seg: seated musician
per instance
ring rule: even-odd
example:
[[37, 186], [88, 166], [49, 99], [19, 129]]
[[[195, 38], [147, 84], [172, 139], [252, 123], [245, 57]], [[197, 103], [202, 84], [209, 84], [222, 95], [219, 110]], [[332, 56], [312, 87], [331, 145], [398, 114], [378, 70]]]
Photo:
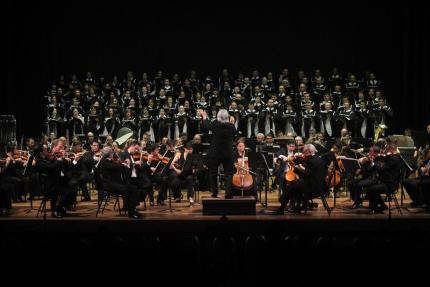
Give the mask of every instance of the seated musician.
[[[73, 144], [72, 153], [68, 156], [72, 161], [71, 173], [76, 185], [81, 188], [83, 197], [83, 201], [91, 201], [90, 194], [87, 187], [87, 183], [91, 181], [92, 167], [93, 169], [92, 160], [89, 163], [88, 160], [90, 159], [82, 157], [87, 153], [82, 148], [82, 143], [78, 140]], [[91, 149], [94, 149], [93, 145]], [[98, 149], [98, 141], [97, 144]]]
[[412, 201], [411, 203], [411, 207], [422, 207], [426, 209], [426, 211], [430, 211], [430, 196], [429, 192], [430, 188], [430, 178], [429, 174], [430, 164], [430, 158], [422, 162], [417, 170], [417, 177], [413, 178], [406, 179], [403, 181], [403, 185], [406, 191], [410, 197]]
[[25, 157], [20, 155], [22, 154], [18, 151], [15, 144], [9, 144], [7, 147], [7, 152], [4, 167], [2, 179], [4, 186], [8, 191], [5, 193], [9, 194], [14, 202], [22, 202], [29, 191], [30, 188], [29, 185], [30, 182], [28, 177], [23, 176], [23, 171], [26, 165], [28, 160], [28, 156]]
[[[234, 155], [234, 160], [236, 169], [236, 173], [233, 177], [232, 191], [233, 195], [237, 194], [238, 195], [242, 195], [242, 186], [244, 186], [243, 190], [244, 192], [243, 194], [249, 193], [252, 196], [257, 200], [257, 187], [256, 180], [255, 176], [249, 173], [246, 169], [250, 170], [248, 159], [247, 152], [246, 154], [245, 138], [242, 138], [237, 141], [236, 147], [236, 151]], [[241, 165], [242, 167], [242, 159], [244, 159], [243, 166], [244, 167], [243, 172], [246, 176], [251, 176], [252, 183], [250, 188], [246, 183], [242, 184], [241, 178], [235, 176], [242, 172]], [[238, 184], [236, 183], [235, 178], [239, 179]]]
[[[298, 174], [299, 178], [293, 183], [287, 186], [286, 193], [291, 195], [295, 200], [296, 204], [294, 210], [295, 212], [299, 212], [303, 207], [306, 211], [309, 200], [319, 197], [324, 192], [326, 172], [324, 160], [315, 155], [317, 151], [315, 147], [311, 144], [305, 144], [303, 148], [304, 163], [298, 164], [293, 171]], [[283, 196], [281, 199], [281, 205], [275, 212], [275, 214], [283, 214], [288, 202], [288, 197]]]
[[290, 170], [290, 165], [288, 164], [289, 160], [293, 160], [296, 150], [296, 145], [294, 140], [289, 140], [286, 144], [286, 148], [284, 147], [281, 148], [278, 153], [276, 153], [274, 160], [275, 165], [278, 166], [276, 170], [277, 181], [280, 185], [281, 191], [282, 192], [280, 200], [281, 202], [285, 202], [285, 206], [290, 205], [288, 209], [289, 211], [293, 211], [295, 204], [292, 194], [289, 190], [291, 189], [291, 183], [286, 180], [286, 173]]
[[[101, 160], [100, 142], [94, 139], [88, 146], [88, 150], [83, 154], [81, 159], [84, 170], [86, 174], [86, 179], [91, 180], [91, 178], [94, 178], [95, 187], [98, 191], [101, 187], [101, 181], [99, 175], [99, 170], [95, 168]], [[82, 191], [84, 195], [84, 200], [91, 200], [90, 195], [87, 189], [86, 183], [82, 185], [83, 190]], [[99, 196], [103, 193], [99, 192]], [[85, 150], [85, 144], [84, 147]]]
[[426, 130], [425, 139], [422, 145], [419, 150], [418, 163], [419, 167], [417, 169], [417, 177], [404, 180], [403, 184], [412, 201], [411, 204], [412, 207], [421, 207], [425, 208], [427, 212], [430, 211], [430, 182], [429, 171], [430, 163], [430, 125], [427, 125]]
[[362, 195], [363, 189], [373, 185], [377, 183], [375, 171], [372, 169], [371, 165], [376, 156], [379, 154], [380, 150], [379, 146], [372, 146], [369, 151], [368, 155], [365, 157], [363, 157], [358, 160], [361, 166], [362, 167], [355, 172], [355, 179], [350, 182], [349, 187], [351, 191], [351, 198], [353, 201], [353, 205], [350, 207], [353, 209], [362, 208]]
[[[141, 169], [141, 176], [145, 178], [146, 181], [150, 181], [151, 183], [155, 183], [159, 186], [159, 190], [157, 200], [157, 205], [165, 205], [164, 201], [166, 200], [167, 196], [167, 189], [168, 179], [167, 172], [168, 168], [165, 168], [165, 164], [161, 161], [164, 157], [160, 153], [160, 148], [158, 144], [153, 144], [147, 147], [148, 157], [146, 164], [142, 164]], [[149, 193], [150, 201], [154, 200], [153, 199], [153, 191], [150, 190]]]
[[144, 201], [147, 195], [149, 195], [150, 203], [151, 206], [154, 206], [154, 202], [152, 182], [147, 175], [148, 166], [144, 164], [144, 158], [141, 149], [137, 140], [134, 139], [129, 141], [126, 151], [120, 153], [121, 161], [126, 162], [129, 167], [128, 173], [126, 175], [126, 180], [128, 184], [135, 186], [138, 191], [139, 197], [139, 201], [142, 202]]
[[191, 207], [194, 203], [194, 191], [193, 158], [193, 143], [188, 141], [183, 147], [182, 151], [176, 153], [170, 165], [170, 169], [174, 171], [169, 178], [169, 183], [173, 191], [174, 196], [177, 200], [181, 198], [181, 188], [184, 184], [187, 189], [187, 198], [189, 201]]
[[11, 194], [11, 190], [15, 187], [11, 184], [3, 181], [6, 161], [2, 159], [1, 163], [0, 164], [0, 216], [3, 215], [7, 215], [11, 209], [12, 207]]
[[387, 194], [395, 192], [397, 188], [397, 182], [402, 164], [402, 160], [397, 152], [397, 147], [391, 143], [386, 145], [385, 154], [382, 161], [373, 161], [372, 165], [372, 169], [377, 170], [379, 177], [377, 183], [369, 187], [367, 192], [369, 200], [370, 213], [374, 214], [377, 213], [381, 213], [388, 208], [387, 207], [382, 199], [380, 195], [383, 194]]
[[64, 156], [65, 155], [63, 142], [56, 138], [52, 143], [52, 149], [51, 153], [48, 153], [47, 146], [44, 145], [35, 149], [34, 154], [36, 163], [35, 167], [38, 172], [45, 175], [45, 197], [49, 198], [51, 202], [51, 215], [54, 217], [60, 218], [66, 215], [66, 207], [73, 203], [76, 192], [76, 187], [70, 185], [69, 173], [71, 165], [71, 160]]
[[106, 191], [122, 195], [124, 200], [124, 204], [127, 208], [129, 218], [137, 219], [141, 217], [136, 208], [139, 204], [138, 197], [138, 190], [134, 185], [128, 184], [124, 181], [124, 178], [127, 173], [127, 163], [121, 163], [117, 155], [115, 153], [115, 159], [113, 151], [111, 147], [104, 147], [102, 152], [103, 156], [100, 162], [100, 167], [103, 187]]

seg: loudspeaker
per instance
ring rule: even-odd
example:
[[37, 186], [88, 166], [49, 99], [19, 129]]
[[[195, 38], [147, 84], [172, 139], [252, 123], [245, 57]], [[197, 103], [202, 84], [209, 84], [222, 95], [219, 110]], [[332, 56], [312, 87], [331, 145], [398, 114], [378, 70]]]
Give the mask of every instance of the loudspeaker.
[[202, 199], [203, 211], [203, 215], [256, 215], [256, 201], [254, 197], [235, 197], [231, 199], [206, 197]]

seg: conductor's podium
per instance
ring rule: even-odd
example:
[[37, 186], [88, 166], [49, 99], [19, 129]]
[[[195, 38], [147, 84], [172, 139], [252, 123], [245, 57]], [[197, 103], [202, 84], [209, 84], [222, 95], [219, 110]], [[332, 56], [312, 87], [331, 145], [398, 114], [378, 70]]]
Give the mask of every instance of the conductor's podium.
[[230, 199], [206, 197], [202, 198], [203, 211], [203, 215], [256, 215], [256, 201], [254, 197], [248, 196], [250, 197], [235, 197]]

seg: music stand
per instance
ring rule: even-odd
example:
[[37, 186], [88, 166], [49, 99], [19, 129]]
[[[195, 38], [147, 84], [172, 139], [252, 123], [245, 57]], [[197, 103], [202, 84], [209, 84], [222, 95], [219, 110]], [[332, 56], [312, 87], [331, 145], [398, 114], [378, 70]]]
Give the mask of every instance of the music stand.
[[258, 146], [257, 140], [254, 138], [247, 138], [246, 137], [245, 142], [246, 147], [249, 147], [252, 151], [256, 151], [256, 147]]
[[276, 144], [280, 146], [281, 147], [285, 147], [289, 141], [290, 142], [292, 139], [294, 142], [294, 138], [292, 137], [289, 137], [285, 138], [274, 138], [273, 140], [274, 144]]
[[367, 148], [371, 147], [374, 143], [372, 139], [366, 138], [357, 137], [356, 139], [355, 137], [351, 139], [351, 142], [350, 147], [354, 149], [357, 149], [363, 147], [363, 148]]
[[[207, 154], [205, 153], [200, 152], [196, 154], [193, 148], [193, 168], [197, 171], [195, 172], [203, 172], [208, 170], [207, 165]], [[196, 195], [195, 202], [196, 203], [200, 204], [199, 199], [200, 201], [200, 189], [201, 187], [200, 182], [197, 176], [197, 173], [194, 173], [194, 179], [196, 183], [197, 181], [197, 190], [194, 191]]]
[[416, 149], [416, 147], [398, 147], [399, 153], [399, 157], [400, 157], [402, 161], [402, 165], [400, 178], [401, 194], [400, 205], [402, 209], [403, 207], [403, 201], [405, 196], [404, 194], [404, 190], [403, 183], [405, 178], [406, 178], [407, 171], [408, 169], [410, 173], [414, 170], [413, 165], [414, 167], [416, 166], [416, 162], [414, 158], [414, 154]]
[[[22, 174], [23, 176], [27, 175], [27, 173], [29, 166], [32, 166], [34, 159], [34, 155], [30, 155], [29, 160], [28, 158], [27, 164]], [[34, 194], [34, 190], [32, 187], [30, 195], [30, 208], [26, 210], [25, 209], [25, 213], [29, 213], [33, 210], [36, 210], [33, 207], [33, 200]]]
[[319, 155], [319, 156], [327, 153], [331, 150], [330, 149], [317, 142], [315, 142], [314, 145], [316, 148], [318, 152], [317, 151], [317, 155]]
[[[257, 172], [257, 176], [259, 177], [259, 200], [263, 207], [267, 207], [267, 199], [268, 187], [269, 183], [270, 169], [266, 159], [266, 157], [270, 157], [270, 155], [266, 152], [249, 152], [248, 156], [249, 160], [250, 166], [251, 167], [258, 171], [264, 171], [265, 181], [265, 199], [263, 204], [262, 199], [262, 174], [261, 172]], [[271, 154], [272, 158], [272, 163], [273, 161], [273, 154]]]
[[280, 146], [276, 145], [271, 145], [273, 146], [264, 146], [262, 150], [263, 152], [272, 153], [272, 154], [276, 153], [280, 150]]

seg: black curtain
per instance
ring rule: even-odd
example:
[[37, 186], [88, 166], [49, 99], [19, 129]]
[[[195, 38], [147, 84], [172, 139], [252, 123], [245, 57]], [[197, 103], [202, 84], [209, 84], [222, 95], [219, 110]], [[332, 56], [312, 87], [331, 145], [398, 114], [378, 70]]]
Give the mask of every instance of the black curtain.
[[389, 5], [372, 2], [356, 2], [354, 7], [340, 2], [326, 3], [271, 3], [251, 4], [247, 2], [232, 4], [212, 4], [156, 3], [129, 1], [119, 1], [108, 4], [100, 1], [71, 1], [66, 3], [50, 2], [24, 4], [8, 0], [7, 11], [10, 20], [3, 19], [7, 43], [4, 55], [7, 69], [7, 76], [1, 83], [2, 100], [1, 113], [15, 114], [18, 120], [18, 133], [36, 136], [42, 131], [42, 124], [45, 116], [42, 112], [41, 98], [52, 80], [63, 74], [68, 78], [73, 73], [77, 73], [82, 80], [86, 71], [92, 71], [96, 77], [103, 75], [110, 79], [114, 74], [122, 78], [129, 69], [139, 78], [144, 71], [153, 75], [159, 68], [169, 76], [176, 72], [183, 76], [192, 69], [196, 69], [201, 77], [208, 75], [216, 78], [224, 66], [234, 73], [241, 72], [249, 73], [255, 68], [264, 73], [271, 71], [277, 74], [286, 66], [294, 73], [303, 68], [309, 75], [313, 69], [320, 68], [327, 76], [333, 66], [338, 66], [344, 74], [352, 72], [361, 76], [366, 71], [374, 71], [383, 82], [384, 92], [395, 112], [394, 131], [401, 132], [404, 128], [423, 129], [428, 122], [429, 92], [429, 21], [424, 8], [410, 4], [398, 5]]

